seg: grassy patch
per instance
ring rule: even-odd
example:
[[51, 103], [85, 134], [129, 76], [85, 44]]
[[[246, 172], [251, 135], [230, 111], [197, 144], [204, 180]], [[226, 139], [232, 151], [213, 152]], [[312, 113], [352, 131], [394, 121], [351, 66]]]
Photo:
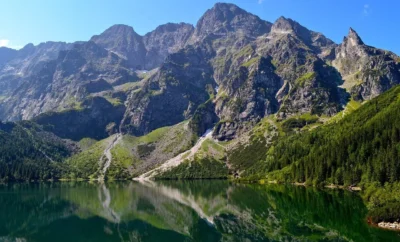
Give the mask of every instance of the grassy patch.
[[307, 73], [295, 80], [295, 83], [300, 86], [303, 87], [307, 84], [307, 82], [311, 81], [312, 79], [316, 77], [316, 73], [314, 72], [310, 72], [308, 73]]
[[248, 68], [253, 64], [259, 61], [260, 59], [260, 57], [254, 57], [256, 58], [252, 58], [246, 62], [241, 65]]
[[78, 178], [87, 179], [96, 178], [97, 175], [100, 168], [99, 163], [100, 158], [103, 154], [103, 153], [107, 146], [110, 138], [105, 139], [94, 144], [88, 149], [67, 159], [66, 163], [71, 167], [70, 177], [65, 177], [74, 179]]
[[80, 148], [84, 151], [88, 149], [97, 142], [97, 140], [90, 138], [84, 138], [80, 140], [79, 143], [78, 142]]
[[228, 177], [228, 170], [227, 166], [223, 162], [210, 158], [203, 159], [195, 159], [194, 161], [190, 161], [186, 160], [178, 166], [171, 169], [157, 176], [156, 175], [156, 179], [220, 179]]

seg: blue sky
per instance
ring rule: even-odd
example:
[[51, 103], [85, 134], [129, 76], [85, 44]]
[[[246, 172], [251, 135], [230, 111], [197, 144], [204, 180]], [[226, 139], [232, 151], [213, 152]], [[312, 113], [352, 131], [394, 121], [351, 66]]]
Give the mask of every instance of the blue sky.
[[[169, 22], [187, 22], [195, 25], [197, 21], [205, 11], [213, 6], [216, 1], [211, 0], [95, 0], [5, 0], [0, 2], [0, 46], [7, 46], [13, 48], [19, 48], [28, 43], [36, 44], [50, 40], [71, 42], [81, 40], [88, 40], [92, 35], [100, 33], [113, 24], [126, 24], [131, 26], [140, 34], [144, 34], [152, 30], [161, 24]], [[260, 0], [233, 0], [225, 2], [233, 3], [265, 20], [273, 22], [280, 16], [292, 18], [311, 30], [322, 32], [329, 38], [338, 43], [347, 35], [349, 27], [353, 27], [359, 34], [366, 44], [393, 51], [400, 55], [400, 21], [398, 16], [400, 7], [400, 1], [396, 0]]]

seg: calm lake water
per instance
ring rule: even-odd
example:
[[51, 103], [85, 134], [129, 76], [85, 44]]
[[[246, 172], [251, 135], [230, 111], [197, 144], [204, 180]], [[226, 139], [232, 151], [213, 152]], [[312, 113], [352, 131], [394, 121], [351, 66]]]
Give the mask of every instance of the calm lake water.
[[137, 182], [112, 182], [103, 184], [82, 182], [66, 183], [12, 184], [0, 185], [0, 241], [132, 241], [315, 241], [400, 241], [399, 234], [370, 227], [365, 223], [366, 209], [358, 196], [347, 191], [322, 191], [311, 188], [275, 185], [252, 185], [232, 184], [226, 181], [173, 181], [169, 182], [147, 182], [142, 184]]

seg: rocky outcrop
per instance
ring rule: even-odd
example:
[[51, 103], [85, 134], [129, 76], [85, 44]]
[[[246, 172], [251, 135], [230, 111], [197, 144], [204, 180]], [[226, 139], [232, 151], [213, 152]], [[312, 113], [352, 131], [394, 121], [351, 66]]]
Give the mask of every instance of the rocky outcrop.
[[72, 48], [72, 44], [61, 42], [53, 42], [49, 41], [35, 46], [33, 44], [29, 44], [17, 51], [12, 50], [10, 56], [9, 54], [5, 55], [4, 50], [11, 52], [6, 48], [2, 48], [3, 50], [0, 54], [0, 58], [4, 60], [2, 64], [0, 59], [0, 96], [5, 97], [11, 96], [15, 90], [26, 82], [29, 82], [31, 76], [37, 74], [46, 65], [48, 61], [55, 60], [58, 56], [59, 51], [66, 50]]
[[[279, 108], [279, 104], [276, 98], [276, 94], [283, 84], [280, 78], [275, 73], [275, 68], [271, 62], [271, 58], [258, 57], [254, 57], [254, 60], [243, 59], [243, 64], [239, 66], [237, 71], [231, 73], [228, 77], [228, 82], [221, 86], [216, 101], [216, 111], [221, 121], [213, 135], [221, 139], [230, 139], [238, 137], [234, 129], [245, 131], [254, 125], [264, 117], [277, 112]], [[254, 62], [247, 66], [245, 64], [249, 62]]]
[[143, 36], [137, 34], [132, 27], [124, 25], [115, 25], [106, 30], [102, 34], [93, 36], [91, 40], [100, 46], [114, 53], [127, 60], [130, 67], [139, 70], [150, 70], [159, 66], [169, 54], [174, 53], [183, 48], [194, 29], [192, 25], [184, 23], [177, 24], [171, 23], [159, 26], [159, 27]]
[[354, 30], [350, 28], [348, 35], [343, 41], [335, 50], [335, 58], [332, 62], [333, 66], [339, 71], [345, 80], [344, 86], [350, 92], [354, 99], [359, 100], [368, 100], [373, 98], [394, 86], [400, 83], [400, 70], [399, 57], [390, 52], [365, 45], [359, 36]]
[[283, 17], [278, 18], [275, 22], [271, 28], [271, 32], [268, 38], [270, 39], [274, 38], [278, 38], [283, 35], [287, 35], [289, 34], [295, 36], [300, 39], [302, 43], [310, 48], [314, 52], [323, 56], [333, 48], [337, 45], [331, 40], [325, 37], [323, 34], [316, 32], [310, 30], [301, 25], [297, 22], [289, 18], [287, 18]]
[[102, 34], [93, 36], [91, 40], [100, 46], [110, 51], [127, 60], [130, 67], [137, 69], [144, 69], [145, 60], [146, 56], [146, 49], [142, 37], [136, 33], [132, 27], [125, 25], [114, 25], [103, 32]]
[[[93, 42], [87, 42], [82, 44], [76, 44], [73, 49], [60, 52], [57, 59], [45, 63], [42, 69], [33, 75], [14, 91], [13, 95], [7, 98], [0, 107], [0, 118], [11, 120], [26, 119], [30, 119], [42, 113], [50, 111], [60, 111], [70, 109], [80, 109], [82, 102], [87, 98], [90, 93], [96, 91], [91, 85], [92, 82], [103, 82], [107, 90], [112, 86], [118, 85], [138, 80], [136, 74], [128, 68], [126, 61], [115, 54], [100, 47]], [[103, 89], [99, 87], [99, 91]]]
[[124, 117], [123, 124], [123, 131], [139, 135], [145, 134], [157, 128], [165, 126], [173, 125], [191, 117], [198, 106], [208, 100], [213, 92], [216, 84], [213, 78], [212, 69], [207, 60], [213, 55], [208, 46], [189, 46], [184, 49], [174, 54], [170, 55], [160, 69], [145, 82], [141, 90], [132, 92], [128, 98], [127, 110]]
[[204, 41], [205, 38], [220, 38], [228, 35], [231, 33], [235, 33], [239, 35], [243, 35], [246, 37], [251, 37], [253, 38], [269, 32], [271, 28], [271, 23], [260, 19], [259, 17], [249, 13], [233, 4], [221, 3], [217, 3], [203, 15], [197, 23], [194, 33], [190, 40], [190, 43], [194, 43]]
[[194, 28], [192, 25], [184, 23], [174, 24], [176, 23], [166, 23], [168, 24], [161, 25], [154, 30], [148, 33], [143, 37], [143, 41], [146, 48], [146, 55], [144, 68], [148, 70], [153, 69], [159, 66], [165, 59], [169, 54], [177, 52], [185, 46], [189, 37], [193, 34]]
[[16, 50], [4, 47], [0, 47], [0, 68], [6, 63], [12, 59], [16, 56], [18, 51]]
[[78, 110], [76, 109], [72, 109], [61, 112], [47, 112], [36, 117], [32, 120], [34, 121], [42, 126], [44, 130], [51, 132], [62, 138], [71, 139], [77, 141], [81, 140], [83, 138], [92, 138], [98, 140], [103, 139], [115, 133], [118, 133], [118, 126], [123, 116], [125, 109], [124, 105], [113, 105], [103, 98], [101, 97], [94, 97], [86, 100], [82, 103], [82, 108]]
[[192, 119], [190, 120], [189, 125], [190, 129], [198, 136], [202, 136], [208, 130], [212, 129], [217, 122], [219, 121], [219, 117], [216, 115], [215, 110], [215, 105], [212, 101], [212, 99], [209, 99], [206, 103], [199, 105], [199, 106], [195, 112]]
[[273, 25], [269, 34], [263, 38], [258, 38], [257, 43], [257, 52], [263, 56], [271, 56], [272, 62], [276, 68], [275, 73], [282, 79], [282, 83], [285, 83], [279, 91], [277, 100], [280, 105], [278, 116], [280, 118], [284, 118], [304, 113], [321, 114], [333, 115], [340, 110], [340, 104], [343, 100], [342, 91], [338, 86], [342, 83], [341, 77], [334, 69], [330, 67], [321, 59], [321, 55], [327, 50], [335, 46], [333, 42], [320, 34], [309, 30], [292, 20], [280, 17]]
[[391, 223], [389, 222], [380, 222], [379, 224], [378, 222], [378, 227], [380, 227], [386, 229], [395, 230], [400, 231], [400, 223], [398, 222]]

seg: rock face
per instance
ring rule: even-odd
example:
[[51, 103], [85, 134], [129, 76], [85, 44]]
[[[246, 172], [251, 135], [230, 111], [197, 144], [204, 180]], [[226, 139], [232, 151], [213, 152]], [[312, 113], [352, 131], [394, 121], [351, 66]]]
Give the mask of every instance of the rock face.
[[12, 59], [16, 56], [18, 51], [16, 50], [4, 47], [0, 47], [0, 68], [6, 63]]
[[270, 23], [261, 19], [254, 15], [249, 13], [233, 4], [219, 3], [216, 3], [212, 9], [207, 10], [205, 14], [200, 19], [197, 24], [193, 35], [190, 40], [190, 43], [200, 42], [207, 38], [213, 39], [223, 37], [233, 33], [235, 34], [253, 38], [269, 32], [271, 27]]
[[85, 100], [82, 104], [82, 108], [78, 110], [73, 109], [62, 112], [48, 112], [40, 115], [32, 120], [43, 126], [44, 130], [54, 133], [59, 137], [78, 141], [84, 138], [103, 139], [114, 133], [118, 133], [118, 126], [123, 116], [125, 109], [123, 105], [113, 105], [105, 99], [101, 97], [95, 97]]
[[[94, 97], [102, 97], [124, 113], [121, 117], [104, 121], [98, 128], [103, 130], [107, 122], [114, 122], [113, 128], [107, 129], [109, 133], [120, 131], [136, 135], [142, 135], [160, 127], [176, 124], [189, 119], [190, 128], [199, 135], [216, 125], [213, 136], [221, 140], [231, 139], [250, 129], [265, 116], [274, 115], [280, 120], [307, 113], [313, 115], [333, 115], [340, 111], [351, 95], [355, 100], [368, 100], [400, 82], [400, 58], [392, 53], [365, 45], [356, 32], [351, 29], [347, 37], [338, 45], [320, 33], [309, 30], [295, 21], [284, 17], [270, 23], [232, 4], [217, 3], [201, 17], [195, 27], [185, 23], [161, 25], [144, 36], [137, 34], [132, 27], [124, 25], [114, 25], [99, 35], [93, 36], [90, 41], [74, 44], [48, 42], [37, 46], [29, 45], [16, 52], [0, 49], [0, 53], [8, 51], [0, 60], [0, 119], [14, 120], [31, 118], [48, 111], [56, 112], [68, 110], [76, 110], [70, 114], [75, 117], [75, 112], [88, 107], [83, 104]], [[101, 113], [102, 109], [89, 109]], [[101, 117], [96, 114], [89, 117]], [[79, 116], [82, 121], [87, 119]]]
[[40, 71], [47, 63], [49, 61], [56, 59], [60, 51], [72, 48], [72, 44], [68, 44], [63, 42], [49, 42], [51, 41], [34, 46], [32, 43], [17, 51], [13, 50], [11, 51], [11, 55], [3, 52], [6, 52], [10, 53], [10, 49], [2, 48], [0, 55], [0, 65], [0, 96], [4, 98], [12, 95], [14, 91], [26, 81], [28, 81], [30, 76]]
[[177, 52], [185, 46], [189, 37], [193, 34], [194, 28], [192, 25], [184, 23], [175, 24], [173, 23], [167, 23], [169, 24], [162, 25], [158, 27], [153, 31], [148, 33], [143, 37], [143, 41], [146, 48], [146, 53], [145, 64], [144, 68], [148, 70], [153, 69], [159, 66], [166, 58], [169, 54]]
[[216, 112], [219, 116], [221, 120], [218, 125], [214, 135], [220, 139], [230, 139], [235, 138], [236, 133], [231, 131], [233, 126], [235, 130], [246, 129], [250, 124], [250, 128], [257, 123], [263, 117], [277, 112], [279, 108], [279, 104], [276, 98], [276, 94], [282, 85], [281, 80], [274, 72], [275, 68], [272, 64], [270, 58], [259, 57], [246, 68], [246, 64], [238, 67], [237, 71], [232, 72], [228, 78], [229, 81], [222, 86], [216, 101]]
[[137, 70], [149, 70], [158, 67], [165, 59], [167, 55], [175, 52], [184, 47], [188, 39], [191, 35], [194, 29], [192, 25], [184, 23], [177, 24], [169, 23], [158, 27], [153, 31], [148, 33], [144, 36], [140, 36], [134, 31], [132, 27], [124, 25], [114, 25], [99, 35], [93, 36], [91, 40], [100, 46], [110, 51], [115, 53], [128, 61], [129, 66]]
[[124, 131], [138, 135], [142, 135], [160, 127], [172, 125], [180, 122], [191, 117], [198, 106], [208, 100], [213, 93], [216, 85], [214, 80], [211, 66], [207, 61], [212, 54], [206, 46], [189, 46], [184, 49], [174, 54], [169, 55], [167, 59], [157, 72], [147, 79], [140, 90], [132, 92], [128, 98], [127, 110], [122, 124]]
[[114, 25], [103, 32], [102, 34], [93, 36], [90, 40], [94, 42], [98, 45], [110, 51], [127, 60], [128, 64], [132, 67], [136, 69], [144, 69], [144, 66], [146, 54], [146, 49], [142, 37], [136, 33], [132, 27], [124, 25]]
[[335, 49], [335, 58], [332, 63], [335, 68], [340, 72], [345, 80], [345, 85], [355, 100], [368, 100], [375, 97], [390, 88], [400, 83], [400, 59], [394, 53], [365, 45], [364, 43], [355, 31], [350, 28], [348, 36], [344, 38], [343, 42]]
[[49, 111], [60, 111], [68, 109], [79, 109], [81, 104], [93, 89], [89, 87], [91, 82], [103, 82], [103, 88], [106, 81], [105, 88], [138, 80], [137, 76], [132, 70], [128, 69], [126, 61], [115, 54], [100, 47], [93, 42], [87, 42], [82, 44], [76, 44], [71, 50], [61, 51], [57, 59], [52, 61], [46, 62], [43, 66], [37, 73], [30, 75], [24, 83], [15, 90], [12, 96], [8, 97], [1, 106], [0, 112], [0, 116], [5, 117], [10, 120], [29, 119], [41, 113]]

